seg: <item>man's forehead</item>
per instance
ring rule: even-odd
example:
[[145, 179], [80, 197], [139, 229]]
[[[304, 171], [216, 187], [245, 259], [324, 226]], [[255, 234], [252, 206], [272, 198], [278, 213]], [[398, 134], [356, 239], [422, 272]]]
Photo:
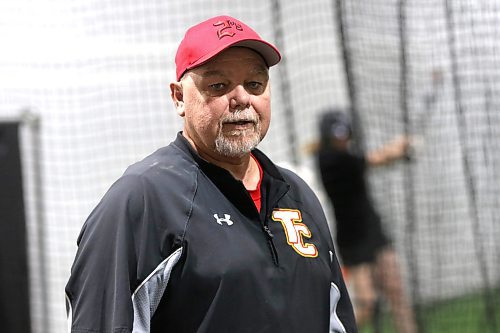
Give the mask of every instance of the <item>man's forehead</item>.
[[247, 72], [256, 74], [263, 73], [268, 73], [268, 67], [261, 55], [253, 50], [243, 47], [231, 47], [207, 62], [191, 70], [200, 74], [202, 73], [206, 76], [219, 74], [237, 70], [246, 70]]
[[[208, 67], [206, 68], [202, 68], [192, 71], [203, 77], [210, 78], [208, 77], [223, 76], [230, 75], [236, 72], [236, 70], [232, 68], [228, 68], [222, 67], [220, 68]], [[245, 74], [252, 75], [263, 75], [268, 76], [268, 71], [267, 67], [260, 65], [256, 65], [254, 66], [249, 66], [245, 68]]]

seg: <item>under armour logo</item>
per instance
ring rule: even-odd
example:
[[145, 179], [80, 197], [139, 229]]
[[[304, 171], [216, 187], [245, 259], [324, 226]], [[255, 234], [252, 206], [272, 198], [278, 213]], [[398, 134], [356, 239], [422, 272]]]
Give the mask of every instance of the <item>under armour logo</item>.
[[219, 21], [213, 24], [213, 26], [220, 27], [217, 31], [218, 38], [221, 39], [224, 37], [233, 37], [236, 32], [232, 29], [234, 28], [239, 31], [243, 31], [243, 29], [241, 25], [235, 22], [230, 20], [225, 20], [227, 21]]
[[218, 214], [215, 214], [213, 215], [216, 220], [217, 223], [221, 225], [222, 225], [222, 222], [224, 222], [229, 226], [233, 224], [233, 221], [230, 220], [231, 216], [228, 214], [224, 214], [224, 217], [222, 218], [219, 217]]

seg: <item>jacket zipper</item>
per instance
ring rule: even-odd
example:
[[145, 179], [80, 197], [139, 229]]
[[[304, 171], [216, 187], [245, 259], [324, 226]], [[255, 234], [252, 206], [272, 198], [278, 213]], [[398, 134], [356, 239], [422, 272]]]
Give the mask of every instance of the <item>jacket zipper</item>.
[[[263, 230], [265, 232], [267, 239], [273, 262], [275, 266], [279, 267], [279, 259], [277, 250], [273, 240], [274, 236], [270, 229], [267, 222], [271, 219], [271, 215], [274, 208], [277, 202], [285, 195], [288, 189], [282, 192], [279, 196], [275, 197], [273, 201], [268, 201], [266, 207], [267, 210], [265, 218], [262, 224]], [[271, 207], [273, 209], [268, 209]]]
[[273, 262], [276, 266], [279, 266], [279, 261], [277, 251], [273, 241], [274, 236], [269, 227], [267, 224], [267, 219], [266, 219], [263, 224], [263, 229], [266, 235], [267, 240], [269, 248], [270, 248], [271, 255]]

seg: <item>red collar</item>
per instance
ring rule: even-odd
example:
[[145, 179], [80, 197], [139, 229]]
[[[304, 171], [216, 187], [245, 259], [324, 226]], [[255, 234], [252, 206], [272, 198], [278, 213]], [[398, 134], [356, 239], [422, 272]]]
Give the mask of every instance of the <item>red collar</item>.
[[261, 206], [261, 191], [260, 189], [263, 176], [263, 171], [261, 166], [257, 159], [255, 158], [253, 154], [251, 154], [251, 156], [256, 163], [259, 169], [259, 181], [256, 188], [253, 190], [248, 190], [249, 193], [258, 211], [260, 212]]

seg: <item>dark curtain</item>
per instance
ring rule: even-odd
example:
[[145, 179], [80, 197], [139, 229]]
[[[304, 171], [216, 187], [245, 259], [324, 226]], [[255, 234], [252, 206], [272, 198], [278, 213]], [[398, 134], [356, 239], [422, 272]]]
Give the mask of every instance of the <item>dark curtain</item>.
[[0, 321], [1, 331], [7, 333], [30, 333], [30, 328], [28, 273], [25, 217], [23, 197], [21, 163], [18, 131], [20, 123], [14, 122], [0, 123]]

